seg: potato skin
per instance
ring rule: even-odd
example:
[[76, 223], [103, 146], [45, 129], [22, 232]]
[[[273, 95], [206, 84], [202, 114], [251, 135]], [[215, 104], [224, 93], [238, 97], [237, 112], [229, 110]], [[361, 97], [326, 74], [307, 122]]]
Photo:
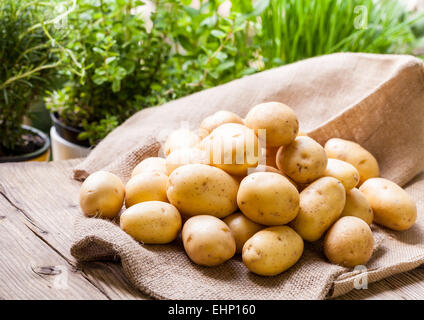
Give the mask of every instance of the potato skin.
[[137, 204], [126, 210], [121, 214], [120, 221], [121, 229], [138, 241], [147, 244], [164, 244], [173, 241], [177, 236], [181, 229], [182, 223], [181, 215], [175, 207], [169, 203], [157, 201], [148, 201]]
[[96, 216], [104, 218], [115, 218], [119, 213], [122, 207], [124, 201], [125, 191], [124, 185], [118, 176], [106, 171], [98, 171], [89, 175], [82, 185], [80, 189], [79, 203], [84, 214], [91, 217]]
[[258, 143], [258, 139], [253, 130], [250, 129], [243, 125], [232, 123], [226, 123], [214, 129], [210, 135], [203, 139], [200, 145], [202, 150], [205, 150], [208, 155], [210, 165], [217, 167], [225, 171], [231, 175], [246, 175], [248, 168], [257, 166], [260, 149]]
[[233, 257], [236, 251], [236, 244], [232, 233], [228, 226], [221, 220], [215, 217], [207, 215], [199, 215], [188, 219], [183, 226], [182, 237], [184, 248], [188, 256], [194, 263], [205, 266], [216, 266], [223, 263]]
[[167, 175], [168, 173], [167, 174], [166, 162], [164, 158], [156, 157], [150, 157], [143, 160], [133, 169], [132, 173], [132, 177], [140, 173], [145, 172], [159, 172], [164, 174]]
[[300, 209], [298, 214], [294, 220], [290, 224], [297, 233], [305, 240], [313, 242], [321, 238], [325, 232], [340, 216], [345, 204], [345, 190], [340, 181], [332, 177], [322, 177], [311, 184], [300, 193]]
[[265, 226], [256, 223], [252, 221], [245, 216], [241, 212], [237, 212], [227, 217], [223, 220], [229, 227], [234, 237], [236, 244], [236, 253], [241, 253], [244, 243], [250, 238], [257, 232], [265, 228]]
[[167, 189], [167, 195], [170, 202], [177, 207], [181, 214], [188, 216], [201, 215], [211, 215], [220, 218], [225, 217], [237, 210], [237, 197], [238, 183], [229, 175], [224, 171], [218, 168], [202, 164], [189, 164], [180, 167], [173, 171], [169, 178]]
[[228, 123], [236, 123], [244, 125], [244, 122], [242, 118], [236, 114], [230, 111], [225, 110], [221, 110], [205, 118], [201, 123], [199, 130], [199, 134], [201, 138], [203, 138], [210, 134], [213, 130], [223, 124]]
[[126, 208], [128, 208], [138, 203], [146, 201], [159, 201], [168, 202], [166, 191], [168, 179], [168, 176], [162, 173], [158, 172], [144, 172], [136, 175], [129, 180], [125, 186], [126, 196], [125, 202]]
[[249, 219], [257, 223], [270, 226], [275, 225], [282, 225], [287, 223], [294, 219], [298, 213], [299, 209], [299, 194], [296, 188], [283, 176], [277, 173], [269, 172], [256, 172], [245, 177], [240, 184], [237, 196], [237, 202], [240, 209]]
[[373, 178], [364, 182], [359, 189], [367, 199], [371, 206], [374, 213], [374, 222], [396, 231], [402, 231], [407, 230], [412, 227], [416, 220], [417, 216], [417, 208], [415, 202], [406, 191], [392, 181], [382, 178]]
[[355, 187], [359, 182], [360, 177], [359, 173], [355, 167], [349, 163], [341, 160], [335, 159], [328, 159], [327, 167], [325, 171], [324, 175], [333, 177], [339, 180], [343, 185], [347, 191]]
[[259, 129], [266, 129], [266, 147], [278, 147], [290, 144], [297, 136], [299, 128], [299, 123], [295, 112], [288, 106], [279, 102], [265, 102], [267, 103], [262, 103], [255, 106], [249, 111], [245, 118], [245, 122], [246, 126], [254, 130], [257, 135]]
[[268, 148], [263, 148], [262, 151], [265, 156], [266, 165], [269, 166], [276, 168], [277, 168], [276, 160], [276, 156], [279, 149], [279, 147], [266, 147]]
[[207, 155], [205, 151], [198, 148], [182, 148], [174, 151], [169, 154], [166, 158], [166, 166], [168, 175], [172, 173], [175, 169], [183, 165], [188, 164], [208, 164], [209, 160]]
[[354, 216], [363, 220], [369, 225], [371, 225], [373, 221], [374, 216], [373, 211], [366, 197], [362, 193], [359, 189], [355, 188], [351, 188], [353, 189], [346, 191], [346, 199], [345, 206], [342, 212], [341, 216]]
[[242, 258], [244, 263], [250, 271], [262, 276], [273, 276], [283, 272], [291, 267], [299, 260], [303, 253], [304, 245], [302, 238], [292, 229], [287, 226], [276, 226], [274, 227], [269, 227], [260, 231], [255, 234], [244, 244], [242, 252]]
[[374, 240], [372, 232], [369, 226], [361, 219], [356, 217], [348, 216], [340, 219], [330, 228], [324, 240], [324, 253], [330, 262], [346, 267], [354, 267], [358, 265], [364, 265], [368, 262], [372, 255], [374, 246]]
[[165, 156], [169, 155], [172, 152], [179, 149], [184, 148], [197, 147], [200, 142], [200, 138], [193, 132], [185, 128], [180, 128], [170, 133], [166, 141], [164, 146], [164, 150]]
[[368, 179], [379, 176], [379, 167], [377, 161], [373, 155], [368, 151], [357, 143], [350, 141], [338, 138], [332, 138], [327, 141], [325, 145], [325, 149], [329, 158], [333, 158], [348, 162], [354, 166], [358, 171], [360, 176], [360, 180], [359, 185]]
[[306, 136], [298, 136], [292, 144], [282, 147], [278, 150], [276, 158], [277, 167], [285, 173], [296, 182], [302, 184], [310, 183], [324, 175], [327, 165], [327, 156], [323, 147], [311, 138]]

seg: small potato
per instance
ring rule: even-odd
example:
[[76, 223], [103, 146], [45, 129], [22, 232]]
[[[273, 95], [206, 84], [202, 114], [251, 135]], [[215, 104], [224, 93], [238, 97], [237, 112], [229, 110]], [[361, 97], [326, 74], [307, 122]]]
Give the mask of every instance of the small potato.
[[200, 142], [200, 138], [193, 132], [185, 128], [181, 128], [174, 131], [169, 135], [167, 140], [164, 146], [164, 152], [166, 156], [172, 152], [178, 149], [185, 148], [197, 147]]
[[250, 238], [257, 232], [265, 227], [250, 220], [240, 212], [237, 212], [227, 217], [223, 220], [229, 227], [234, 237], [236, 244], [236, 252], [241, 254], [244, 243]]
[[199, 135], [203, 138], [210, 134], [214, 129], [226, 123], [236, 123], [244, 125], [243, 119], [236, 114], [232, 112], [224, 110], [220, 110], [212, 115], [205, 118], [202, 122], [199, 129]]
[[275, 225], [282, 225], [287, 223], [294, 219], [298, 213], [299, 209], [299, 194], [296, 188], [283, 176], [279, 174], [270, 172], [256, 172], [243, 179], [240, 185], [237, 196], [237, 202], [240, 209], [249, 219], [257, 223], [270, 226]]
[[287, 226], [276, 226], [263, 229], [255, 234], [244, 244], [242, 252], [242, 258], [244, 263], [250, 271], [262, 276], [273, 276], [283, 272], [291, 267], [299, 260], [303, 253], [304, 245], [302, 238], [292, 229]]
[[150, 157], [143, 160], [133, 169], [132, 173], [132, 177], [140, 173], [145, 172], [159, 172], [167, 175], [167, 173], [166, 162], [164, 158], [156, 157]]
[[346, 201], [345, 206], [342, 212], [341, 216], [354, 216], [363, 220], [369, 225], [371, 225], [373, 221], [374, 216], [373, 211], [366, 197], [362, 193], [359, 189], [355, 188], [351, 188], [353, 189], [346, 191]]
[[257, 136], [255, 135], [254, 131], [242, 125], [233, 123], [226, 123], [213, 130], [212, 133], [202, 140], [201, 145], [201, 149], [206, 151], [210, 164], [223, 170], [232, 175], [246, 175], [249, 167], [256, 167], [260, 153]]
[[224, 171], [218, 168], [201, 164], [189, 164], [180, 167], [173, 171], [169, 178], [167, 189], [167, 195], [170, 202], [177, 207], [180, 212], [184, 215], [190, 216], [199, 215], [212, 215], [221, 218], [225, 217], [237, 210], [237, 197], [238, 183], [229, 175]]
[[354, 166], [358, 170], [360, 177], [359, 186], [368, 179], [379, 176], [379, 167], [377, 161], [371, 153], [358, 144], [354, 142], [338, 138], [334, 138], [327, 141], [325, 145], [325, 149], [329, 158], [333, 158], [348, 162]]
[[306, 136], [300, 136], [295, 139], [295, 141], [288, 146], [280, 147], [276, 159], [277, 167], [298, 183], [303, 184], [310, 183], [324, 175], [327, 165], [327, 156], [324, 148], [314, 140]]
[[266, 165], [269, 166], [276, 168], [277, 168], [276, 161], [276, 157], [279, 147], [266, 147], [268, 148], [263, 148], [262, 151], [265, 156]]
[[126, 210], [122, 214], [120, 218], [120, 223], [121, 229], [138, 241], [147, 244], [164, 244], [173, 241], [177, 236], [181, 229], [182, 223], [181, 215], [175, 207], [168, 203], [157, 201], [149, 201], [137, 204]]
[[374, 246], [374, 240], [372, 232], [369, 226], [360, 218], [348, 216], [340, 219], [330, 228], [324, 240], [324, 253], [330, 262], [346, 267], [354, 267], [358, 265], [364, 265], [368, 262], [372, 255]]
[[295, 231], [305, 240], [313, 242], [321, 238], [321, 237], [325, 232], [340, 216], [345, 204], [345, 190], [340, 181], [332, 177], [322, 177], [311, 184], [300, 193], [300, 209], [298, 214], [291, 224]]
[[88, 176], [81, 186], [79, 200], [81, 209], [88, 217], [96, 216], [104, 218], [115, 218], [119, 213], [124, 202], [125, 190], [124, 186], [119, 177], [109, 172], [103, 171], [97, 171]]
[[373, 178], [364, 182], [359, 189], [362, 192], [369, 202], [374, 213], [374, 222], [396, 231], [403, 231], [412, 227], [416, 220], [417, 216], [417, 208], [415, 202], [406, 191], [392, 181], [382, 178]]
[[347, 162], [336, 159], [332, 159], [328, 159], [327, 167], [325, 171], [324, 175], [333, 177], [339, 180], [343, 185], [347, 191], [355, 187], [359, 182], [360, 177], [358, 171], [354, 166]]
[[194, 263], [205, 266], [216, 266], [223, 263], [233, 257], [236, 251], [236, 243], [232, 233], [228, 226], [222, 221], [215, 217], [207, 215], [198, 215], [187, 220], [183, 227], [182, 237], [184, 248], [188, 256]]
[[166, 161], [166, 166], [168, 174], [170, 174], [177, 168], [183, 165], [188, 164], [208, 164], [209, 160], [208, 156], [205, 151], [198, 148], [181, 148], [183, 149], [178, 149], [172, 152], [167, 156]]
[[267, 102], [254, 106], [248, 113], [245, 118], [245, 122], [246, 126], [254, 130], [257, 135], [260, 136], [259, 130], [266, 130], [266, 147], [278, 147], [290, 144], [297, 136], [299, 128], [299, 123], [296, 114], [291, 108], [284, 104], [279, 102]]
[[159, 201], [168, 202], [166, 191], [168, 179], [168, 176], [162, 173], [158, 172], [143, 172], [131, 178], [127, 183], [125, 188], [126, 192], [126, 197], [125, 201], [126, 209], [138, 203], [146, 201]]

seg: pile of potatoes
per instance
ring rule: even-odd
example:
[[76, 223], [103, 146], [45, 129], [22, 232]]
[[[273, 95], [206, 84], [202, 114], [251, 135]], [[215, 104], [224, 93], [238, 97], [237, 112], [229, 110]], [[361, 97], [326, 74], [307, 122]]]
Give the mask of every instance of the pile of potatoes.
[[203, 120], [197, 133], [186, 129], [179, 129], [170, 134], [163, 148], [166, 158], [154, 157], [144, 159], [134, 169], [126, 187], [116, 175], [103, 171], [93, 173], [83, 183], [80, 194], [80, 205], [86, 215], [113, 219], [118, 217], [124, 202], [126, 209], [120, 216], [120, 227], [136, 240], [145, 244], [164, 244], [174, 241], [182, 231], [182, 240], [186, 254], [194, 263], [205, 266], [218, 266], [239, 253], [247, 269], [259, 275], [270, 276], [279, 274], [292, 266], [301, 258], [304, 248], [304, 241], [313, 242], [323, 238], [324, 254], [330, 262], [347, 267], [366, 264], [373, 252], [374, 240], [370, 226], [373, 222], [393, 230], [401, 231], [409, 229], [416, 221], [417, 211], [414, 201], [402, 188], [387, 179], [379, 178], [379, 166], [373, 155], [355, 142], [334, 138], [327, 141], [324, 147], [300, 131], [297, 116], [291, 108], [279, 102], [268, 102], [253, 107], [243, 119], [230, 111], [219, 111]]

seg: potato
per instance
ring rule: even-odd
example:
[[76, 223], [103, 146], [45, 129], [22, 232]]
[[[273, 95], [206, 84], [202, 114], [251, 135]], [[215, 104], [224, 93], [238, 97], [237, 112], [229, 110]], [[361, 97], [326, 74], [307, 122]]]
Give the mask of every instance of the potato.
[[104, 218], [115, 218], [119, 213], [122, 207], [124, 201], [125, 191], [124, 186], [119, 177], [109, 172], [103, 171], [98, 171], [89, 175], [82, 185], [80, 189], [79, 203], [82, 210], [86, 215], [91, 217], [96, 216]]
[[180, 232], [182, 224], [181, 216], [177, 209], [171, 204], [159, 201], [148, 201], [137, 204], [126, 210], [121, 214], [120, 221], [120, 225], [122, 229], [136, 240], [146, 244], [163, 244], [168, 243], [174, 240]]
[[221, 218], [225, 217], [237, 210], [237, 197], [238, 183], [229, 175], [224, 171], [218, 168], [202, 164], [189, 164], [180, 167], [173, 171], [169, 178], [167, 189], [167, 195], [170, 202], [177, 207], [180, 212], [184, 215], [190, 216], [207, 214]]
[[330, 262], [346, 267], [354, 267], [358, 265], [364, 265], [368, 262], [372, 255], [374, 246], [374, 240], [372, 232], [368, 224], [359, 218], [351, 216], [346, 216], [337, 221], [330, 229], [326, 235], [324, 241], [324, 253]]
[[138, 203], [146, 201], [159, 201], [168, 202], [166, 193], [168, 178], [168, 176], [162, 173], [158, 172], [144, 172], [136, 175], [130, 179], [127, 183], [125, 188], [126, 194], [125, 204], [127, 209], [128, 208]]
[[173, 131], [168, 137], [165, 143], [164, 148], [164, 152], [166, 156], [177, 149], [186, 148], [197, 147], [200, 142], [200, 138], [193, 132], [185, 128], [180, 128], [180, 129]]
[[250, 238], [257, 232], [265, 227], [252, 221], [242, 214], [242, 213], [238, 212], [227, 217], [223, 220], [229, 227], [234, 237], [236, 244], [236, 252], [241, 254], [244, 243]]
[[268, 148], [263, 148], [262, 151], [265, 156], [266, 165], [269, 166], [276, 168], [277, 168], [276, 161], [276, 157], [279, 147], [266, 147]]
[[292, 144], [284, 147], [280, 147], [276, 159], [277, 167], [285, 173], [296, 182], [303, 184], [312, 182], [324, 175], [327, 165], [327, 156], [325, 150], [315, 141], [313, 139], [306, 136], [298, 136]]
[[322, 177], [311, 184], [300, 193], [300, 209], [298, 214], [291, 224], [290, 224], [299, 235], [305, 240], [313, 242], [321, 238], [324, 233], [340, 216], [345, 204], [345, 190], [340, 181], [332, 177]]
[[392, 181], [382, 178], [371, 178], [362, 184], [359, 189], [362, 192], [369, 202], [374, 213], [374, 221], [376, 223], [397, 231], [403, 231], [412, 227], [416, 220], [417, 216], [417, 208], [415, 203], [409, 194], [403, 189]]
[[358, 144], [354, 142], [338, 138], [334, 138], [327, 141], [325, 145], [325, 149], [329, 158], [333, 158], [348, 162], [354, 166], [358, 171], [360, 176], [360, 180], [359, 185], [360, 185], [365, 181], [370, 178], [377, 177], [379, 176], [379, 167], [377, 161], [371, 153]]
[[159, 172], [167, 175], [168, 173], [167, 174], [166, 162], [164, 158], [156, 157], [150, 157], [143, 160], [133, 169], [132, 173], [132, 177], [140, 173], [145, 172]]
[[299, 123], [296, 115], [292, 109], [283, 103], [275, 102], [267, 102], [254, 106], [248, 113], [245, 118], [245, 122], [246, 126], [254, 130], [256, 134], [260, 135], [259, 130], [261, 129], [266, 130], [266, 147], [278, 147], [289, 144], [296, 138], [299, 128]]
[[203, 138], [210, 134], [214, 129], [226, 123], [233, 123], [244, 124], [243, 119], [236, 114], [232, 112], [224, 110], [220, 110], [212, 115], [205, 118], [202, 122], [199, 129], [199, 135]]
[[302, 238], [292, 229], [287, 226], [277, 226], [264, 229], [258, 232], [254, 235], [244, 244], [242, 252], [242, 258], [244, 263], [250, 271], [262, 276], [273, 276], [285, 271], [295, 264], [299, 260], [303, 253], [304, 245]]
[[359, 174], [357, 170], [354, 166], [347, 162], [336, 159], [332, 159], [328, 159], [327, 167], [325, 171], [324, 175], [333, 177], [339, 180], [343, 185], [347, 191], [353, 188], [358, 184], [360, 179]]
[[248, 176], [249, 175], [256, 172], [272, 172], [277, 173], [283, 176], [297, 189], [298, 187], [298, 185], [287, 175], [278, 169], [275, 168], [267, 165], [258, 165], [258, 166], [253, 168], [249, 168], [248, 172]]
[[240, 185], [237, 196], [237, 202], [240, 209], [248, 218], [257, 223], [270, 226], [273, 225], [282, 225], [287, 223], [294, 219], [298, 213], [299, 209], [299, 194], [296, 188], [283, 176], [279, 174], [271, 172], [256, 172], [243, 179]]
[[236, 251], [236, 244], [231, 231], [227, 225], [222, 221], [215, 217], [207, 215], [198, 215], [187, 220], [183, 227], [182, 237], [184, 248], [188, 256], [194, 263], [205, 266], [216, 266], [223, 263], [233, 257]]
[[166, 166], [168, 174], [170, 174], [177, 168], [183, 165], [188, 164], [208, 164], [209, 160], [208, 156], [205, 151], [198, 148], [181, 148], [183, 149], [178, 149], [172, 152], [167, 156], [166, 161]]
[[354, 216], [363, 220], [370, 226], [373, 221], [374, 215], [371, 206], [366, 198], [359, 189], [355, 188], [351, 188], [353, 189], [346, 191], [346, 199], [345, 206], [342, 212], [341, 216]]
[[209, 157], [209, 163], [223, 170], [232, 175], [246, 175], [248, 167], [254, 167], [257, 165], [259, 156], [260, 149], [258, 144], [258, 140], [253, 130], [252, 130], [240, 124], [226, 123], [213, 130], [211, 134], [201, 141], [201, 149], [206, 151]]

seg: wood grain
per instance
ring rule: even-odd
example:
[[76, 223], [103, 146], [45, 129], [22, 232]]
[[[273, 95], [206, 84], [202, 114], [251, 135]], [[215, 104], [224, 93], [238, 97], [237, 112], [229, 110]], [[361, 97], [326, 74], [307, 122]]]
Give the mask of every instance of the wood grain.
[[[72, 241], [74, 216], [78, 206], [77, 196], [80, 184], [71, 179], [71, 170], [80, 160], [70, 160], [57, 162], [43, 163], [0, 164], [0, 299], [144, 299], [148, 298], [130, 284], [123, 273], [119, 262], [97, 262], [78, 264], [70, 254], [69, 249]], [[424, 268], [419, 268], [406, 273], [400, 274], [369, 285], [367, 290], [355, 290], [337, 299], [424, 299]], [[63, 277], [67, 277], [66, 286], [61, 283]]]

